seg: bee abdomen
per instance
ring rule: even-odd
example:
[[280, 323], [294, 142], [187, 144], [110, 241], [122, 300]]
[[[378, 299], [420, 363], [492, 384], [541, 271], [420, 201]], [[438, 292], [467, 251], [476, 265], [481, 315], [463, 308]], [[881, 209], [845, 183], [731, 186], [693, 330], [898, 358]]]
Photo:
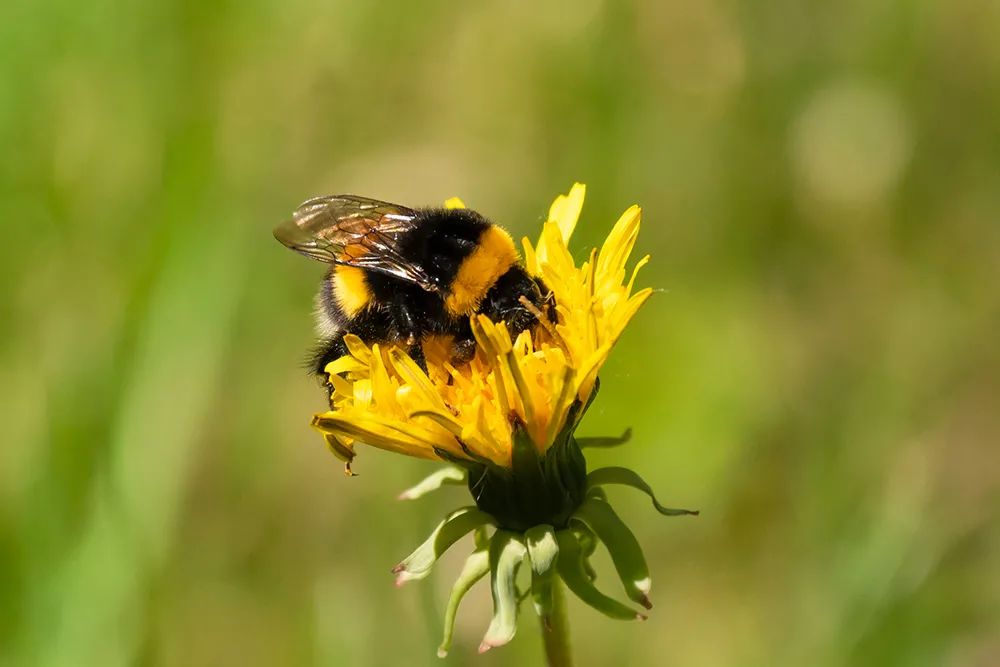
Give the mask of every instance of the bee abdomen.
[[354, 318], [369, 305], [372, 299], [372, 294], [364, 269], [352, 266], [336, 265], [330, 275], [333, 297], [341, 312], [348, 318]]

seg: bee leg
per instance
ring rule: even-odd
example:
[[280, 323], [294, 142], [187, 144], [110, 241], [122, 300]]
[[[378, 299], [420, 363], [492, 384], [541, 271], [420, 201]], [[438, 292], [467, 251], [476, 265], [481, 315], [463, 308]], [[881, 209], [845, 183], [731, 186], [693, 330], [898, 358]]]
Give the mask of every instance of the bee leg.
[[556, 307], [555, 296], [540, 277], [533, 277], [533, 280], [538, 289], [541, 296], [541, 301], [538, 305], [550, 321], [556, 322]]
[[475, 355], [476, 349], [476, 341], [473, 334], [469, 318], [465, 317], [461, 317], [451, 325], [447, 332], [451, 337], [451, 361], [455, 364], [463, 364], [472, 360]]
[[426, 360], [423, 352], [419, 326], [414, 312], [407, 300], [406, 294], [401, 292], [392, 302], [392, 313], [400, 338], [404, 342], [408, 355], [419, 365], [422, 370], [427, 371]]
[[326, 374], [325, 367], [331, 362], [347, 354], [348, 350], [343, 340], [343, 334], [339, 334], [320, 342], [313, 354], [311, 364], [310, 362], [311, 369], [316, 375], [325, 376]]
[[417, 340], [408, 346], [407, 351], [408, 355], [412, 358], [425, 373], [427, 372], [426, 358], [425, 357], [422, 346], [419, 340]]
[[407, 302], [407, 294], [401, 290], [395, 297], [390, 304], [392, 320], [398, 333], [400, 339], [410, 342], [417, 338], [418, 329], [415, 312]]
[[455, 364], [463, 364], [472, 360], [475, 355], [476, 349], [476, 340], [470, 335], [467, 337], [456, 337], [452, 344], [452, 359]]
[[314, 351], [309, 364], [310, 369], [323, 383], [327, 390], [328, 394], [332, 396], [333, 386], [325, 369], [329, 363], [349, 353], [343, 341], [343, 334], [341, 333], [321, 342]]

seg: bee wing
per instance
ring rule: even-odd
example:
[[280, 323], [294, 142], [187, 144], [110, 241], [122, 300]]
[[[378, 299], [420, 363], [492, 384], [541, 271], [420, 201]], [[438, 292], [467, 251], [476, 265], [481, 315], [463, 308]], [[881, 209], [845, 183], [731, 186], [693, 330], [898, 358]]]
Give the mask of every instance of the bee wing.
[[428, 276], [422, 267], [402, 255], [398, 246], [401, 235], [417, 226], [416, 212], [406, 207], [355, 195], [334, 195], [312, 198], [298, 207], [291, 218], [275, 228], [274, 237], [289, 248], [318, 261], [354, 266], [381, 272], [416, 284], [428, 291], [436, 292], [439, 288]]

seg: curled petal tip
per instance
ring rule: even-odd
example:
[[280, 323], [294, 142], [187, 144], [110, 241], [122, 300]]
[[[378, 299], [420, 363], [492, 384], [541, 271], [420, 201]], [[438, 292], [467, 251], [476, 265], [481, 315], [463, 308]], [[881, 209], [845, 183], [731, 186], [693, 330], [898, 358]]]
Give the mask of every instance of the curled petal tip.
[[483, 654], [490, 650], [493, 647], [490, 643], [482, 642], [478, 648], [478, 653]]
[[394, 574], [398, 574], [402, 572], [406, 569], [404, 564], [400, 563], [395, 566], [391, 569], [391, 573]]
[[414, 579], [409, 571], [403, 569], [397, 572], [394, 572], [396, 575], [394, 582], [394, 584], [397, 588], [401, 587], [406, 583]]

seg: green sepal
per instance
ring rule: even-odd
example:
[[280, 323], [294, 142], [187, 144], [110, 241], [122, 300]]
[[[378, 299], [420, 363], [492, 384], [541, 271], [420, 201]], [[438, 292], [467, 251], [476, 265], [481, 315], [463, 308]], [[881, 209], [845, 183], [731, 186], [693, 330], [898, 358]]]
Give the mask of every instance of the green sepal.
[[467, 559], [462, 570], [452, 588], [446, 609], [444, 623], [443, 637], [437, 653], [438, 657], [446, 657], [451, 646], [454, 630], [454, 626], [458, 608], [462, 600], [475, 583], [485, 576], [490, 570], [488, 544], [476, 549]]
[[591, 498], [586, 500], [575, 513], [574, 519], [583, 523], [603, 542], [612, 558], [614, 566], [629, 598], [648, 609], [653, 608], [648, 596], [651, 586], [651, 581], [647, 564], [640, 545], [633, 533], [608, 504], [601, 500]]
[[632, 436], [632, 429], [630, 427], [625, 430], [621, 436], [591, 437], [577, 437], [576, 440], [581, 448], [609, 448], [619, 446], [630, 441]]
[[586, 403], [582, 408], [579, 414], [580, 419], [589, 409], [589, 408], [596, 398], [600, 390], [601, 386], [600, 377], [595, 377], [594, 387]]
[[522, 532], [536, 525], [546, 524], [560, 528], [565, 527], [570, 517], [584, 497], [586, 489], [586, 463], [581, 451], [572, 437], [572, 424], [564, 427], [551, 447], [543, 454], [538, 453], [537, 448], [523, 427], [516, 423], [512, 435], [511, 468], [484, 467], [470, 471], [468, 482], [469, 489], [479, 508], [494, 517], [498, 525], [504, 529]]
[[569, 589], [585, 603], [611, 618], [625, 620], [645, 620], [646, 616], [604, 594], [594, 586], [584, 566], [584, 555], [577, 538], [572, 530], [563, 530], [556, 533], [560, 556], [557, 563], [558, 572]]
[[434, 530], [427, 540], [391, 571], [397, 575], [395, 584], [399, 586], [411, 580], [421, 579], [428, 575], [435, 561], [456, 541], [473, 530], [493, 522], [493, 518], [473, 507], [463, 507], [449, 514]]
[[518, 478], [521, 484], [536, 490], [542, 488], [545, 482], [542, 472], [540, 456], [533, 441], [523, 426], [518, 424], [513, 428], [512, 437], [511, 464], [512, 475]]
[[473, 531], [474, 542], [476, 550], [484, 550], [488, 549], [490, 541], [490, 535], [486, 524], [478, 527]]
[[531, 565], [531, 592], [535, 611], [548, 628], [553, 603], [552, 590], [553, 576], [555, 572], [555, 565], [559, 556], [559, 549], [554, 529], [548, 525], [538, 525], [525, 532], [524, 536]]
[[515, 581], [518, 568], [527, 553], [527, 548], [516, 533], [498, 529], [494, 534], [489, 550], [489, 563], [493, 604], [493, 616], [488, 629], [479, 647], [479, 652], [483, 653], [493, 648], [507, 643], [515, 636], [519, 601]]
[[581, 522], [572, 522], [571, 528], [576, 536], [582, 552], [583, 566], [586, 573], [592, 583], [597, 577], [597, 573], [590, 562], [590, 559], [596, 550], [598, 539], [590, 530], [586, 525]]
[[448, 484], [453, 485], [460, 485], [465, 484], [467, 477], [467, 471], [457, 466], [446, 466], [429, 475], [415, 485], [404, 491], [397, 498], [401, 500], [411, 500], [419, 498]]
[[659, 513], [667, 516], [698, 515], [699, 511], [669, 508], [662, 505], [657, 500], [651, 487], [636, 473], [630, 469], [622, 467], [605, 467], [590, 472], [587, 476], [587, 484], [589, 488], [609, 484], [615, 484], [629, 486], [645, 493], [650, 497], [654, 506]]
[[[436, 446], [432, 448], [436, 456], [444, 461], [460, 467], [468, 471], [473, 476], [481, 474], [484, 468], [493, 468], [502, 469], [501, 467], [485, 460], [481, 460], [477, 458], [460, 456], [452, 453], [440, 447]], [[463, 448], [463, 453], [467, 451], [467, 448]]]
[[568, 422], [553, 445], [548, 451], [543, 465], [548, 479], [553, 480], [552, 491], [561, 502], [564, 510], [569, 510], [565, 515], [561, 514], [555, 517], [557, 526], [565, 526], [570, 514], [583, 500], [586, 489], [586, 462], [578, 443], [571, 433], [576, 424]]

